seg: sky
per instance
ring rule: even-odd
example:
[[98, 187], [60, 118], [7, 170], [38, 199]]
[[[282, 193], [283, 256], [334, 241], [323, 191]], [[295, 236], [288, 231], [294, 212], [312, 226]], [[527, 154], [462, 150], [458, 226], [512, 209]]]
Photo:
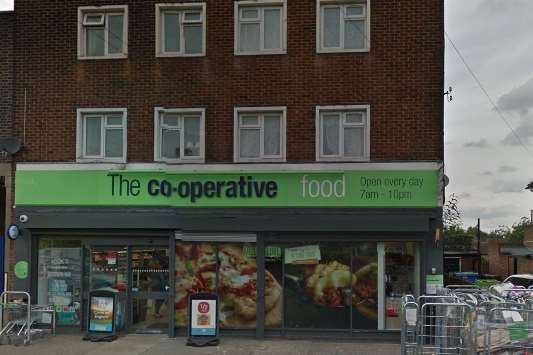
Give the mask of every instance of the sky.
[[[533, 11], [533, 0], [445, 0], [445, 29], [503, 116], [510, 123], [523, 145], [516, 139], [447, 41], [445, 60], [445, 88], [452, 87], [453, 102], [445, 102], [445, 172], [451, 181], [446, 189], [446, 195], [454, 194], [458, 196], [460, 208], [465, 226], [474, 225], [480, 217], [482, 230], [492, 230], [501, 225], [511, 225], [523, 216], [529, 217], [533, 206], [533, 193], [523, 189], [533, 178], [533, 65], [533, 42], [531, 38], [531, 15]], [[0, 0], [0, 10], [12, 9], [13, 0]]]

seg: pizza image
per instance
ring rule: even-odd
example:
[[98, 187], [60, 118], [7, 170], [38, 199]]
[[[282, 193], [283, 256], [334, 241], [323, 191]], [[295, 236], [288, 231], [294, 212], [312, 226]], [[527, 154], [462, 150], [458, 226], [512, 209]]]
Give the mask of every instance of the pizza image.
[[[252, 328], [256, 326], [257, 292], [257, 265], [254, 257], [246, 257], [243, 253], [243, 244], [186, 243], [176, 243], [176, 260], [175, 271], [176, 275], [175, 324], [182, 327], [187, 325], [189, 295], [202, 292], [219, 294], [219, 318], [221, 327], [234, 328]], [[275, 326], [281, 324], [281, 286], [271, 273], [265, 271], [265, 326]]]
[[[224, 244], [219, 246], [219, 292], [221, 303], [221, 309], [220, 316], [221, 326], [228, 327], [255, 327], [257, 303], [257, 266], [255, 260], [244, 256], [241, 248], [235, 245]], [[270, 272], [265, 271], [265, 318], [266, 326], [273, 326], [281, 323], [281, 286]]]

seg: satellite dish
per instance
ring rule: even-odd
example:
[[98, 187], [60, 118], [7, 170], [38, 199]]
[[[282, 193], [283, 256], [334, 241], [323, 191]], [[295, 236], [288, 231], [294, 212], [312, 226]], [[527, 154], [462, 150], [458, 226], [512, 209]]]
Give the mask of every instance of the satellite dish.
[[0, 151], [5, 151], [11, 154], [15, 154], [16, 153], [21, 149], [22, 145], [21, 140], [15, 137], [10, 137], [8, 138], [0, 139]]

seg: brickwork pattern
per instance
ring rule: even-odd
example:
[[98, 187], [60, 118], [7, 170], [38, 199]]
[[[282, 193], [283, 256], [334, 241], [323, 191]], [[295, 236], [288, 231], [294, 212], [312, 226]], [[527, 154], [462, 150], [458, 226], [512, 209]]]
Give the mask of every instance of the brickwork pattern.
[[[206, 161], [212, 163], [233, 161], [233, 107], [238, 106], [287, 106], [287, 162], [315, 162], [315, 105], [371, 104], [371, 157], [372, 161], [443, 160], [443, 74], [444, 70], [443, 5], [442, 0], [371, 0], [371, 49], [369, 53], [316, 54], [316, 0], [288, 0], [288, 49], [286, 55], [234, 56], [233, 0], [207, 0], [207, 56], [191, 58], [155, 58], [155, 1], [58, 0], [40, 0], [37, 12], [34, 0], [16, 0], [16, 127], [20, 137], [26, 109], [26, 147], [18, 161], [49, 162], [75, 160], [76, 123], [76, 109], [88, 107], [126, 107], [128, 111], [128, 162], [151, 162], [153, 158], [153, 110], [155, 106], [172, 107], [206, 107]], [[129, 8], [129, 28], [128, 59], [114, 60], [77, 60], [77, 6], [127, 4]], [[27, 105], [23, 100], [25, 89], [27, 93]]]

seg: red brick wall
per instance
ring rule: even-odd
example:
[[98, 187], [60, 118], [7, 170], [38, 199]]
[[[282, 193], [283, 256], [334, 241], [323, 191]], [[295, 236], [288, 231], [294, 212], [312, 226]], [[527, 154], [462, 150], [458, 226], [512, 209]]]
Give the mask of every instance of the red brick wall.
[[[21, 137], [24, 107], [23, 94], [27, 88], [26, 148], [19, 161], [75, 161], [75, 110], [79, 107], [128, 107], [128, 161], [133, 162], [150, 162], [153, 158], [153, 106], [176, 107], [206, 107], [206, 158], [208, 162], [231, 162], [233, 157], [233, 106], [288, 106], [287, 161], [315, 161], [315, 105], [371, 104], [371, 159], [377, 161], [422, 160], [443, 160], [443, 73], [444, 69], [443, 4], [442, 0], [371, 0], [371, 48], [370, 53], [316, 54], [315, 17], [316, 0], [288, 0], [288, 53], [284, 55], [254, 56], [233, 56], [233, 0], [207, 0], [207, 56], [198, 58], [155, 58], [155, 1], [55, 0], [40, 0], [37, 7], [35, 0], [17, 0], [15, 5], [17, 38], [16, 49], [16, 120], [18, 133]], [[77, 6], [129, 4], [129, 58], [124, 60], [77, 61]]]

